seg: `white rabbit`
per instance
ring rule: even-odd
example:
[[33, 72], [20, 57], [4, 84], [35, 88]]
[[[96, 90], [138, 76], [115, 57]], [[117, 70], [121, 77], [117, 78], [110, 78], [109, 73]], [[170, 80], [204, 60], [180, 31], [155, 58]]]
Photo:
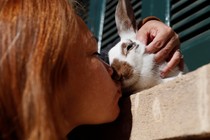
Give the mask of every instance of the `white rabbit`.
[[163, 69], [166, 64], [166, 62], [157, 65], [154, 61], [154, 54], [145, 53], [145, 45], [140, 42], [136, 39], [136, 34], [137, 30], [136, 26], [136, 22], [131, 4], [130, 4], [129, 0], [119, 0], [116, 8], [115, 17], [117, 27], [120, 38], [120, 42], [113, 47], [108, 53], [109, 61], [110, 64], [113, 68], [116, 74], [114, 78], [122, 82], [122, 88], [127, 91], [135, 92], [143, 90], [172, 79], [177, 76], [183, 73], [177, 68], [173, 69], [167, 78], [163, 79], [160, 77], [161, 69]]

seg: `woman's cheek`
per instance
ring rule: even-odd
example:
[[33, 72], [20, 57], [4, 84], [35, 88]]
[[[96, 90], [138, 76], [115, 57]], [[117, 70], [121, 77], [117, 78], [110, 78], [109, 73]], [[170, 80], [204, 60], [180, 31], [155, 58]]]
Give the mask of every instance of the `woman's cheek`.
[[112, 83], [113, 81], [110, 74], [109, 73], [107, 69], [101, 59], [97, 57], [93, 57], [91, 60], [90, 64], [91, 66], [90, 68], [93, 73], [91, 73], [97, 77], [95, 78], [101, 81], [101, 82]]
[[96, 70], [99, 69], [103, 68], [103, 65], [101, 61], [98, 57], [93, 57], [91, 60], [91, 64], [92, 68]]

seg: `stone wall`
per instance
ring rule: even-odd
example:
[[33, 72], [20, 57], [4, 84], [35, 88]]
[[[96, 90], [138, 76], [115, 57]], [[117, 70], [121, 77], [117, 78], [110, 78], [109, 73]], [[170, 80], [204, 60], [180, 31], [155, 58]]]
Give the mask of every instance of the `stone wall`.
[[165, 84], [162, 84], [150, 89], [136, 94], [131, 96], [131, 109], [133, 122], [132, 123], [131, 140], [138, 140], [161, 139], [177, 137], [198, 136], [208, 136], [210, 133], [210, 65], [207, 65], [193, 72], [187, 74], [172, 81]]
[[93, 126], [83, 126], [76, 129], [70, 134], [69, 133], [69, 138], [77, 140], [142, 140], [165, 139], [210, 139], [210, 65], [206, 65], [196, 70], [167, 83], [159, 85], [147, 90], [134, 94], [127, 98], [122, 100], [121, 105], [121, 113], [119, 117], [115, 122], [108, 124]]

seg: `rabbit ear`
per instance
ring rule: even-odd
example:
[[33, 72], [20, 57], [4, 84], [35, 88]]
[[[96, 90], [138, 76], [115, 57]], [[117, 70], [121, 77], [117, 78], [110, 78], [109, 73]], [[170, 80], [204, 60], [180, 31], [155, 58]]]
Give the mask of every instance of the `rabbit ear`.
[[118, 31], [118, 33], [121, 38], [125, 38], [128, 39], [126, 38], [130, 37], [128, 38], [135, 37], [137, 28], [136, 26], [136, 22], [134, 14], [132, 7], [132, 6], [129, 0], [118, 0], [118, 3], [116, 8], [115, 17], [116, 24]]

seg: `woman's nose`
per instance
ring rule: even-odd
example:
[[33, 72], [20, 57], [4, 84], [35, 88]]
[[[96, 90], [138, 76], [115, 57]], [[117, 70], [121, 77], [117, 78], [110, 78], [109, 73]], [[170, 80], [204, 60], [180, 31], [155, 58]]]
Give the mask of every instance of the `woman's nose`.
[[113, 70], [111, 66], [106, 63], [107, 62], [102, 61], [107, 70], [111, 77], [113, 74]]

